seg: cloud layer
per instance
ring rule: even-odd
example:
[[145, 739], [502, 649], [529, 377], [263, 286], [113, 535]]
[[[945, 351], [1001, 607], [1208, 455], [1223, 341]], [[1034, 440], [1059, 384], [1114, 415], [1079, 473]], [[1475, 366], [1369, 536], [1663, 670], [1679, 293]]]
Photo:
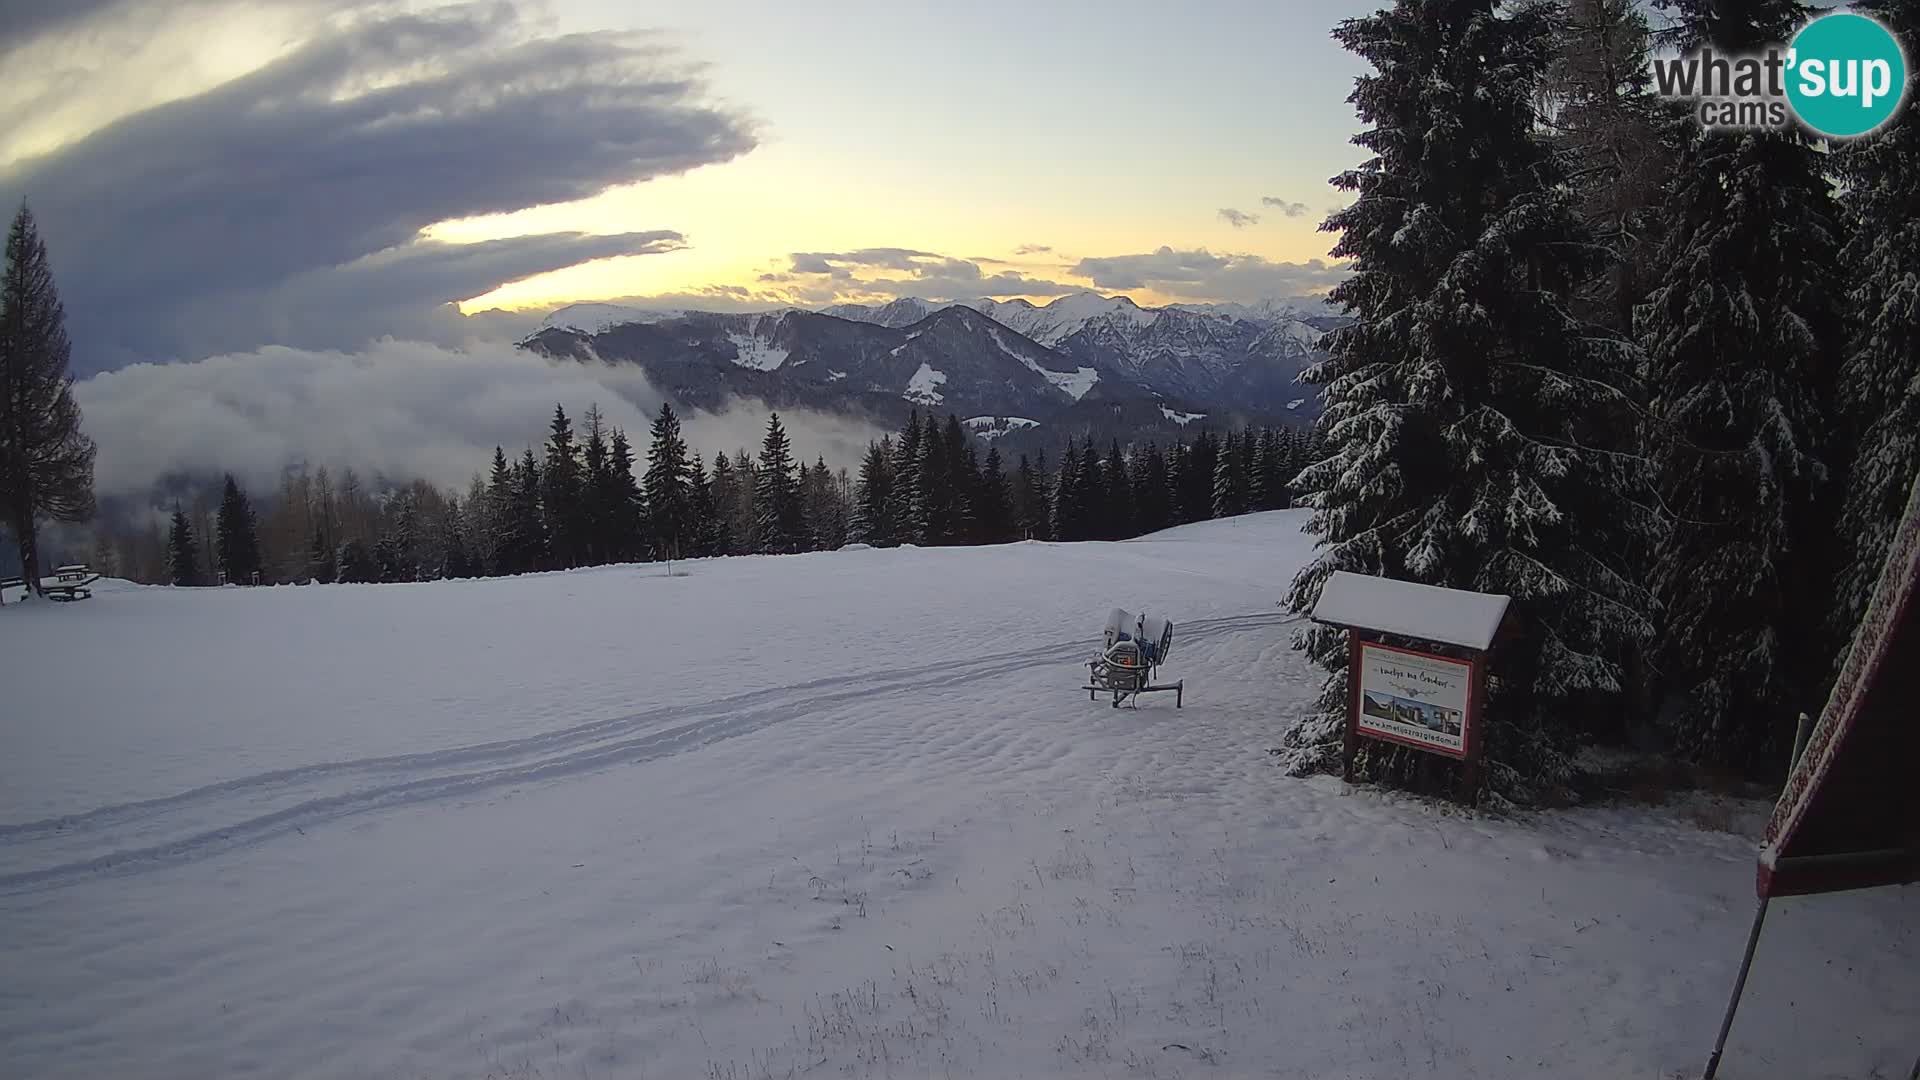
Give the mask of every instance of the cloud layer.
[[1219, 217], [1234, 228], [1239, 229], [1258, 223], [1260, 219], [1258, 215], [1231, 208], [1223, 208], [1218, 211]]
[[[624, 428], [641, 456], [661, 398], [636, 366], [551, 361], [508, 346], [458, 350], [388, 339], [355, 353], [271, 347], [174, 365], [138, 364], [75, 384], [86, 428], [100, 442], [95, 484], [102, 497], [145, 497], [168, 476], [217, 474], [231, 469], [254, 489], [271, 489], [284, 467], [302, 462], [463, 488], [472, 474], [485, 468], [496, 444], [513, 451], [543, 442], [553, 406], [560, 403], [576, 421], [595, 402], [611, 424]], [[797, 412], [781, 415], [799, 457], [852, 468], [877, 429], [849, 419]], [[687, 414], [682, 421], [690, 445], [707, 456], [741, 447], [757, 453], [768, 411], [754, 403], [744, 403], [725, 414]]]
[[788, 270], [763, 274], [759, 281], [778, 290], [789, 302], [822, 304], [838, 300], [866, 301], [910, 297], [933, 300], [973, 299], [982, 297], [1057, 296], [1079, 291], [1083, 286], [1035, 277], [1016, 271], [985, 272], [980, 264], [997, 260], [960, 258], [906, 248], [871, 248], [844, 252], [796, 252], [791, 255]]
[[[673, 251], [681, 237], [667, 229], [598, 236], [556, 233], [461, 246], [423, 243], [418, 232], [434, 222], [583, 199], [608, 189], [734, 158], [756, 145], [750, 123], [703, 101], [698, 77], [646, 37], [609, 33], [533, 38], [510, 2], [399, 12], [383, 5], [329, 22], [301, 45], [257, 70], [197, 94], [131, 114], [53, 152], [0, 173], [0, 201], [29, 200], [49, 244], [83, 373], [138, 359], [189, 357], [265, 343], [349, 347], [394, 330], [441, 334], [458, 321], [440, 305], [519, 279], [587, 260]], [[49, 32], [113, 5], [92, 3], [37, 20]]]
[[1343, 280], [1348, 271], [1319, 259], [1296, 263], [1272, 261], [1256, 255], [1213, 254], [1203, 249], [1177, 250], [1164, 246], [1151, 253], [1080, 259], [1071, 272], [1092, 280], [1097, 287], [1111, 289], [1149, 289], [1182, 299], [1254, 303], [1266, 299], [1320, 294]]

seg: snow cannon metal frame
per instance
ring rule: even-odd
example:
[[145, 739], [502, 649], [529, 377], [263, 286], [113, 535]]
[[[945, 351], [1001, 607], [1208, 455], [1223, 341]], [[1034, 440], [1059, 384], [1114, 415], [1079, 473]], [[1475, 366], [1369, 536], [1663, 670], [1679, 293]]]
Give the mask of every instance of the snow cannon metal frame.
[[1176, 708], [1183, 707], [1184, 680], [1165, 685], [1154, 685], [1151, 680], [1170, 652], [1174, 626], [1164, 618], [1133, 615], [1117, 607], [1110, 613], [1105, 627], [1102, 651], [1089, 665], [1088, 689], [1090, 702], [1103, 692], [1112, 694], [1111, 707], [1118, 708], [1125, 700], [1132, 699], [1136, 708], [1139, 694], [1170, 691], [1176, 693]]

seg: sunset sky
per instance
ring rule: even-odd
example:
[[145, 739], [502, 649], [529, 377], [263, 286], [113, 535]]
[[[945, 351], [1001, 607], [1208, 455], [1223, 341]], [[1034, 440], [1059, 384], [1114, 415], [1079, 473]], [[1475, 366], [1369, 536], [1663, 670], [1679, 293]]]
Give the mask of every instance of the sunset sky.
[[0, 22], [19, 28], [0, 51], [0, 198], [26, 200], [40, 219], [70, 311], [78, 364], [91, 369], [273, 344], [344, 347], [381, 335], [441, 339], [486, 323], [449, 312], [548, 308], [574, 300], [627, 298], [718, 309], [890, 298], [1051, 297], [1084, 287], [1141, 300], [1248, 300], [1321, 292], [1339, 278], [1317, 225], [1340, 200], [1327, 178], [1360, 160], [1347, 94], [1361, 66], [1327, 36], [1334, 23], [1374, 3], [1048, 3], [907, 4], [643, 3], [589, 0], [460, 4], [90, 0], [0, 0]]

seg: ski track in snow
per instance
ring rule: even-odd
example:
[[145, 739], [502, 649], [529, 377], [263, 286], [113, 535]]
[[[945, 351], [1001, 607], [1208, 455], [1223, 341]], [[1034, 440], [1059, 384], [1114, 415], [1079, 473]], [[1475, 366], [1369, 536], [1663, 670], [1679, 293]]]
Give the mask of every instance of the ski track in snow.
[[[103, 807], [77, 814], [17, 824], [0, 824], [0, 865], [46, 864], [0, 874], [0, 894], [32, 887], [52, 887], [85, 875], [134, 872], [154, 866], [202, 858], [331, 819], [361, 812], [660, 759], [852, 701], [926, 692], [1084, 658], [1092, 651], [1085, 639], [966, 660], [822, 679], [690, 705], [668, 707], [517, 739], [432, 752], [318, 764], [229, 780], [163, 798]], [[1273, 612], [1201, 620], [1179, 628], [1183, 648], [1227, 633], [1300, 621], [1297, 617]]]

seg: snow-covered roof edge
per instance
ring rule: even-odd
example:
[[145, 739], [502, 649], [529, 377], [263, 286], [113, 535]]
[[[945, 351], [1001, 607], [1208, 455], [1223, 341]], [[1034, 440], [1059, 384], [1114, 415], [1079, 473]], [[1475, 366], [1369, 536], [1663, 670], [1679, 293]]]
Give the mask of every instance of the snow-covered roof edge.
[[1508, 596], [1458, 590], [1337, 570], [1326, 581], [1311, 616], [1315, 621], [1347, 627], [1367, 629], [1483, 651], [1489, 648], [1511, 603]]
[[1920, 479], [1918, 475], [1910, 489], [1903, 520], [1891, 543], [1871, 600], [1854, 632], [1843, 667], [1801, 754], [1793, 768], [1764, 830], [1758, 860], [1763, 872], [1760, 881], [1760, 895], [1769, 895], [1772, 873], [1778, 868], [1783, 849], [1793, 841], [1812, 804], [1845, 747], [1849, 733], [1860, 717], [1867, 693], [1885, 664], [1897, 662], [1890, 651], [1897, 622], [1906, 615], [1908, 605], [1920, 602]]

